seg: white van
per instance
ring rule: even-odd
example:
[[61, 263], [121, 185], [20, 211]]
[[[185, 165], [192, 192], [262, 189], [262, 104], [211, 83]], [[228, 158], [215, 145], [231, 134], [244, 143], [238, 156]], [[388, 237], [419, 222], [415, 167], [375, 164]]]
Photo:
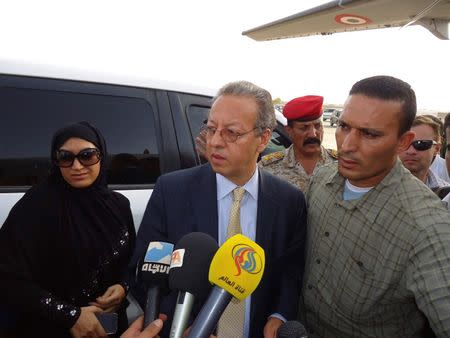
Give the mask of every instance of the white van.
[[[134, 79], [62, 69], [57, 69], [47, 66], [32, 66], [0, 61], [0, 106], [1, 110], [0, 137], [0, 227], [3, 223], [11, 208], [29, 187], [41, 181], [46, 176], [50, 166], [49, 157], [51, 137], [57, 129], [70, 123], [85, 120], [99, 128], [106, 140], [109, 156], [108, 185], [128, 197], [130, 201], [135, 225], [138, 230], [146, 206], [157, 178], [164, 173], [198, 165], [202, 162], [195, 149], [194, 140], [208, 114], [216, 89], [200, 88], [187, 85], [144, 79]], [[280, 122], [267, 151], [275, 151], [288, 146], [290, 142]]]

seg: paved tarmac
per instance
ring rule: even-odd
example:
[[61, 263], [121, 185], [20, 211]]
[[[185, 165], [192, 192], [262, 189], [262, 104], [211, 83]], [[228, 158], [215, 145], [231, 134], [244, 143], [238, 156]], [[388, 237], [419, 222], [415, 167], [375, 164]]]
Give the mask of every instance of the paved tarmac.
[[323, 124], [324, 128], [324, 132], [323, 141], [322, 143], [325, 148], [330, 149], [336, 149], [336, 145], [335, 136], [336, 126], [332, 127], [330, 127], [330, 125], [329, 121], [324, 121]]

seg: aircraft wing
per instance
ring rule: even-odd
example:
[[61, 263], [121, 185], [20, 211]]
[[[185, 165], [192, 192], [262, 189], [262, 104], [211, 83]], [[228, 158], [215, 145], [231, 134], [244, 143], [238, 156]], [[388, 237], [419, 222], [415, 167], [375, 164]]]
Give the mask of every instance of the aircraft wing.
[[403, 26], [413, 24], [420, 24], [429, 30], [440, 39], [449, 39], [450, 7], [450, 0], [336, 0], [270, 23], [245, 31], [242, 34], [258, 41], [280, 39], [313, 35], [324, 35], [341, 32]]

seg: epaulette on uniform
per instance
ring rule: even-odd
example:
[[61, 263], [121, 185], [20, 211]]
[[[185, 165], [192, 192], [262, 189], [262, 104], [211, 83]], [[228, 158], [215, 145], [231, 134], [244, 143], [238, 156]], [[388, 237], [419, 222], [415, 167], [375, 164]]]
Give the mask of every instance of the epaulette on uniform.
[[333, 159], [337, 160], [338, 158], [338, 154], [337, 150], [333, 149], [327, 149], [327, 152]]
[[285, 151], [279, 151], [268, 154], [262, 157], [261, 160], [262, 165], [268, 165], [272, 163], [276, 162], [284, 158], [285, 154]]

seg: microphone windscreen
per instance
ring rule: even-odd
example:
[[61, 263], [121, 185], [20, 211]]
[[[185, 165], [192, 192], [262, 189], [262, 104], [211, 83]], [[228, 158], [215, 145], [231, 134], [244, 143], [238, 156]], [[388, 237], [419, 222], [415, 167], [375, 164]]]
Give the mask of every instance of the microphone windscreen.
[[209, 271], [209, 281], [228, 292], [236, 298], [242, 300], [251, 294], [257, 287], [263, 275], [265, 264], [265, 257], [264, 250], [256, 243], [241, 234], [237, 234], [227, 240], [220, 247], [214, 256]]
[[169, 289], [188, 292], [199, 298], [206, 298], [211, 288], [208, 278], [209, 267], [212, 259], [218, 248], [216, 240], [207, 234], [199, 232], [192, 232], [182, 237], [176, 245], [173, 252], [169, 274]]
[[173, 249], [173, 244], [165, 242], [158, 241], [150, 242], [146, 253], [143, 260], [139, 273], [139, 279], [151, 285], [163, 285], [167, 283], [168, 274], [170, 266], [172, 253]]
[[307, 332], [305, 328], [300, 322], [296, 321], [287, 321], [281, 325], [277, 332], [277, 338], [306, 338], [307, 336]]

